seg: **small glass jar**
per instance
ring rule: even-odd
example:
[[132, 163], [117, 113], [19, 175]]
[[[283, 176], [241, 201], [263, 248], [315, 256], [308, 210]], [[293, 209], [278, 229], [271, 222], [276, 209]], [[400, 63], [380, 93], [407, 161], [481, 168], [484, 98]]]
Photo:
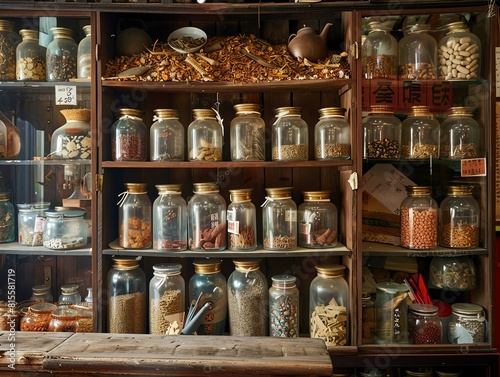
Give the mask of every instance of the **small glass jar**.
[[227, 217], [229, 245], [228, 246], [229, 250], [238, 251], [250, 251], [256, 249], [257, 245], [256, 209], [254, 205], [251, 201], [251, 197], [252, 189], [240, 189], [236, 190], [229, 190], [231, 203], [228, 206], [227, 213]]
[[91, 54], [91, 25], [84, 25], [83, 29], [85, 36], [78, 45], [77, 54], [77, 78], [82, 79], [91, 79], [91, 67], [92, 63]]
[[118, 112], [118, 120], [113, 123], [112, 128], [112, 141], [111, 139], [112, 160], [117, 161], [145, 161], [147, 157], [147, 129], [143, 119], [143, 111], [129, 108], [121, 108]]
[[72, 305], [81, 303], [82, 299], [78, 289], [78, 285], [74, 284], [67, 284], [62, 286], [61, 287], [61, 294], [59, 295], [58, 304], [59, 306], [64, 305]]
[[404, 343], [408, 343], [407, 320], [407, 306], [406, 299], [408, 292], [406, 285], [402, 284], [385, 282], [376, 284], [376, 302], [375, 300], [376, 313], [375, 343], [381, 344]]
[[4, 243], [13, 242], [15, 239], [15, 222], [14, 207], [10, 200], [10, 192], [2, 192], [0, 195], [0, 243]]
[[223, 126], [216, 119], [215, 112], [211, 109], [193, 109], [193, 115], [194, 119], [188, 127], [187, 136], [188, 134], [188, 161], [222, 161], [223, 133]]
[[43, 235], [43, 246], [56, 250], [62, 250], [80, 248], [86, 246], [88, 242], [87, 235], [88, 225], [84, 218], [86, 212], [83, 208], [61, 207], [51, 211], [45, 211], [47, 217]]
[[226, 248], [226, 203], [223, 197], [219, 193], [219, 188], [217, 183], [194, 183], [194, 194], [188, 202], [188, 237], [190, 250], [202, 250], [221, 251]]
[[319, 109], [320, 117], [318, 122], [315, 126], [315, 156], [316, 160], [321, 160], [350, 159], [351, 155], [350, 132], [350, 128], [349, 124], [345, 119], [345, 109], [337, 107], [331, 107]]
[[51, 292], [51, 286], [45, 285], [36, 285], [32, 287], [32, 293], [31, 300], [38, 302], [46, 302], [53, 303], [53, 296]]
[[48, 44], [46, 52], [46, 81], [69, 81], [70, 79], [77, 78], [77, 56], [78, 46], [73, 38], [71, 29], [60, 27], [54, 27], [50, 29], [54, 39]]
[[79, 327], [78, 318], [78, 311], [74, 309], [60, 307], [51, 313], [51, 319], [47, 331], [50, 332], [77, 332]]
[[93, 309], [91, 304], [85, 302], [75, 305], [70, 305], [69, 308], [77, 311], [77, 315], [78, 327], [75, 332], [79, 332], [88, 333], [93, 332]]
[[434, 119], [427, 106], [413, 106], [411, 114], [402, 122], [401, 150], [402, 158], [409, 159], [424, 159], [439, 158], [440, 125], [438, 121]]
[[236, 112], [236, 117], [231, 121], [230, 130], [231, 161], [265, 161], [265, 123], [260, 114], [261, 108], [259, 104], [238, 104], [233, 106]]
[[51, 138], [51, 151], [50, 155], [55, 159], [91, 159], [91, 149], [92, 145], [91, 136], [91, 122], [90, 124], [91, 113], [90, 109], [67, 109], [59, 111], [66, 119], [66, 123], [54, 131]]
[[19, 31], [23, 41], [16, 47], [16, 79], [19, 81], [44, 81], [46, 78], [46, 48], [39, 44], [38, 30], [23, 29]]
[[374, 339], [376, 323], [376, 315], [375, 302], [370, 291], [363, 291], [362, 294], [362, 344], [374, 344]]
[[400, 155], [401, 139], [401, 121], [385, 106], [381, 106], [375, 105], [371, 107], [370, 114], [362, 119], [363, 129], [363, 159], [399, 159]]
[[429, 34], [430, 28], [430, 24], [415, 24], [407, 27], [403, 31], [405, 36], [398, 42], [399, 72], [399, 78], [405, 80], [435, 80], [437, 77], [437, 41]]
[[293, 188], [289, 187], [283, 188], [266, 188], [266, 200], [262, 206], [263, 242], [264, 249], [269, 250], [294, 250], [297, 246], [297, 207], [291, 196]]
[[21, 321], [20, 328], [21, 331], [35, 331], [44, 332], [48, 331], [49, 324], [51, 319], [51, 313], [57, 309], [57, 305], [50, 303], [46, 303], [36, 303], [28, 307], [28, 309]]
[[16, 49], [19, 43], [19, 38], [14, 29], [16, 25], [11, 21], [2, 19], [0, 22], [0, 80], [4, 81], [15, 80], [16, 76]]
[[144, 271], [139, 266], [140, 258], [112, 257], [114, 263], [107, 276], [108, 302], [108, 332], [113, 333], [126, 333], [141, 334], [145, 333], [147, 303], [146, 302], [146, 279]]
[[449, 340], [451, 344], [466, 344], [481, 343], [485, 341], [485, 318], [483, 308], [479, 305], [467, 303], [457, 303], [452, 305], [452, 315], [448, 327]]
[[402, 202], [400, 207], [401, 223], [401, 246], [412, 249], [431, 249], [437, 247], [438, 219], [438, 206], [436, 202], [430, 195], [431, 188], [427, 186], [406, 186], [407, 196]]
[[441, 146], [440, 157], [446, 159], [455, 159], [474, 158], [479, 156], [480, 140], [480, 127], [478, 123], [473, 117], [473, 108], [467, 107], [452, 107], [449, 111], [448, 116], [441, 124]]
[[468, 291], [476, 288], [476, 270], [474, 262], [471, 256], [467, 255], [458, 256], [446, 257], [433, 257], [430, 264], [429, 271], [429, 278], [430, 286], [441, 289], [455, 291]]
[[46, 218], [45, 214], [51, 204], [47, 202], [40, 202], [42, 203], [22, 204], [18, 204], [18, 241], [21, 245], [36, 246], [43, 246], [43, 235]]
[[396, 80], [398, 76], [397, 68], [398, 64], [398, 43], [395, 37], [390, 34], [390, 29], [379, 22], [370, 22], [368, 25], [369, 31], [362, 45], [362, 68], [363, 78], [368, 79], [375, 79]]
[[126, 248], [139, 249], [151, 247], [152, 242], [152, 231], [151, 216], [152, 207], [151, 202], [147, 193], [147, 183], [125, 183], [126, 192], [119, 195], [123, 195], [119, 202], [119, 246]]
[[308, 125], [301, 117], [302, 108], [298, 107], [280, 107], [275, 110], [276, 121], [273, 125], [272, 132], [272, 161], [293, 161], [308, 160]]
[[269, 330], [270, 336], [277, 337], [287, 337], [294, 338], [299, 336], [299, 291], [296, 286], [296, 277], [288, 275], [276, 275], [271, 277], [272, 285], [269, 291]]
[[438, 315], [438, 309], [436, 306], [429, 304], [409, 304], [408, 325], [408, 333], [409, 343], [414, 344], [440, 344], [442, 337], [442, 327], [440, 319]]
[[149, 322], [149, 329], [151, 334], [178, 334], [182, 329], [185, 311], [185, 283], [181, 273], [182, 264], [172, 263], [166, 264], [155, 264], [153, 267], [153, 277], [150, 281], [149, 288], [150, 307]]
[[326, 263], [315, 265], [317, 271], [317, 275], [313, 280], [310, 285], [309, 317], [310, 321], [310, 334], [311, 338], [319, 338], [324, 340], [327, 346], [341, 346], [348, 345], [349, 339], [349, 289], [347, 283], [343, 276], [346, 266]]
[[154, 109], [154, 122], [151, 126], [150, 131], [150, 157], [151, 161], [184, 161], [184, 127], [178, 119], [178, 111], [173, 109]]

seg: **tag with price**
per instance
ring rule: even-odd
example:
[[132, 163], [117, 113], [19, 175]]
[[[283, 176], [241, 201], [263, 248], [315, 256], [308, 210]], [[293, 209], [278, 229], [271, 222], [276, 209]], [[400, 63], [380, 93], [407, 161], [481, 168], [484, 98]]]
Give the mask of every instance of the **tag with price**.
[[55, 92], [56, 104], [59, 105], [77, 105], [76, 92], [76, 86], [59, 85], [55, 85]]
[[463, 177], [482, 176], [486, 176], [486, 158], [477, 158], [475, 159], [465, 159], [461, 161], [461, 176]]

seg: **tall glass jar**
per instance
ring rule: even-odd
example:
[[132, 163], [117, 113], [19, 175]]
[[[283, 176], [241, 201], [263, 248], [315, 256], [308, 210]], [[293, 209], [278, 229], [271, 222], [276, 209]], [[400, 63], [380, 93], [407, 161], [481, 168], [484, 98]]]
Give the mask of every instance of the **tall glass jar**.
[[23, 41], [16, 47], [16, 79], [19, 81], [44, 81], [46, 78], [46, 48], [39, 44], [38, 30], [23, 29], [19, 31]]
[[91, 79], [91, 66], [92, 62], [91, 57], [91, 25], [86, 25], [82, 27], [85, 34], [85, 37], [79, 42], [77, 52], [77, 78], [84, 79]]
[[43, 234], [46, 218], [45, 214], [49, 207], [50, 203], [46, 202], [28, 204], [26, 203], [18, 204], [18, 241], [21, 245], [36, 246], [43, 246]]
[[68, 284], [61, 286], [61, 294], [59, 295], [58, 304], [60, 306], [65, 305], [69, 305], [80, 304], [82, 300], [81, 296], [78, 289], [79, 288], [77, 284]]
[[151, 334], [178, 334], [182, 329], [185, 311], [185, 283], [181, 273], [182, 265], [175, 263], [170, 263], [166, 264], [157, 264], [153, 266], [153, 277], [150, 281], [149, 288], [150, 307], [149, 326]]
[[236, 190], [229, 190], [231, 203], [228, 205], [227, 214], [228, 234], [229, 242], [228, 249], [235, 251], [249, 251], [254, 250], [257, 246], [256, 208], [251, 201], [251, 197], [252, 189], [240, 189]]
[[260, 112], [261, 108], [259, 104], [238, 104], [233, 106], [236, 112], [236, 117], [231, 121], [230, 130], [231, 161], [265, 161], [265, 122], [260, 116]]
[[20, 328], [21, 331], [36, 331], [43, 332], [48, 330], [49, 325], [51, 318], [51, 313], [57, 309], [56, 305], [51, 303], [41, 302], [40, 303], [36, 303], [28, 307], [27, 313], [24, 316], [21, 321]]
[[473, 108], [467, 107], [452, 107], [449, 111], [448, 116], [441, 124], [441, 148], [440, 157], [453, 159], [474, 158], [479, 156], [480, 140], [480, 127], [478, 123], [473, 117]]
[[0, 243], [6, 243], [14, 241], [15, 237], [15, 222], [14, 207], [10, 200], [10, 192], [2, 192], [0, 195]]
[[188, 221], [187, 204], [181, 195], [181, 185], [171, 184], [156, 185], [159, 195], [153, 203], [153, 249], [161, 251], [186, 250], [187, 246], [187, 225]]
[[70, 109], [60, 110], [61, 114], [66, 118], [66, 123], [54, 131], [51, 138], [51, 151], [50, 155], [55, 159], [90, 159], [92, 143], [91, 138], [91, 125], [90, 121], [91, 115], [91, 109]]
[[263, 246], [265, 250], [294, 250], [297, 246], [297, 207], [291, 196], [293, 188], [289, 187], [283, 188], [266, 188], [266, 200], [262, 206]]
[[351, 154], [350, 133], [350, 128], [349, 124], [345, 119], [345, 109], [337, 107], [331, 107], [319, 109], [320, 117], [318, 122], [315, 126], [315, 156], [316, 160], [350, 159]]
[[54, 39], [48, 44], [46, 52], [46, 81], [69, 81], [70, 79], [77, 78], [77, 56], [78, 46], [73, 38], [71, 29], [60, 27], [54, 27], [50, 29]]
[[52, 211], [46, 211], [47, 220], [44, 227], [43, 240], [43, 245], [49, 249], [60, 250], [73, 249], [86, 246], [88, 241], [88, 225], [84, 218], [86, 212], [84, 209], [75, 207], [59, 207]]
[[173, 109], [154, 109], [154, 122], [150, 129], [150, 157], [151, 161], [184, 161], [184, 127], [178, 119], [178, 111]]
[[406, 300], [408, 293], [408, 289], [405, 284], [392, 283], [388, 282], [384, 282], [376, 284], [376, 300], [375, 305], [376, 309], [375, 342], [379, 344], [408, 343], [407, 320], [407, 312], [408, 310]]
[[2, 19], [0, 22], [0, 80], [4, 81], [15, 80], [16, 76], [16, 49], [19, 42], [19, 38], [15, 31], [15, 24], [11, 21]]
[[440, 125], [430, 112], [427, 106], [413, 106], [412, 111], [406, 119], [402, 123], [402, 132], [401, 145], [402, 158], [409, 159], [422, 159], [439, 158]]
[[108, 303], [108, 331], [111, 333], [128, 333], [141, 334], [145, 333], [146, 317], [146, 279], [144, 271], [139, 266], [139, 262], [140, 258], [113, 257], [113, 266], [108, 273], [107, 277]]
[[215, 112], [211, 109], [193, 109], [193, 115], [194, 119], [189, 126], [187, 131], [188, 139], [188, 161], [222, 161], [223, 133], [223, 127], [216, 119]]
[[221, 260], [213, 260], [206, 259], [202, 260], [196, 260], [193, 262], [195, 274], [191, 278], [189, 282], [189, 301], [199, 300], [198, 308], [203, 307], [207, 302], [211, 302], [209, 309], [196, 332], [199, 335], [223, 335], [224, 333], [227, 314], [228, 304], [227, 286], [226, 279], [221, 272]]
[[276, 121], [273, 125], [272, 132], [272, 161], [295, 161], [308, 159], [308, 125], [301, 117], [302, 108], [298, 107], [280, 107], [275, 110]]
[[294, 338], [299, 336], [299, 291], [296, 286], [296, 277], [289, 275], [276, 275], [271, 277], [272, 285], [269, 291], [269, 330], [270, 336], [277, 337], [287, 337]]
[[399, 78], [405, 80], [435, 80], [437, 77], [437, 41], [429, 34], [430, 28], [430, 24], [416, 24], [406, 27], [403, 31], [405, 36], [398, 42], [399, 72]]
[[152, 243], [152, 232], [151, 215], [152, 207], [151, 202], [147, 193], [147, 183], [125, 183], [126, 192], [119, 195], [123, 195], [119, 202], [119, 246], [126, 248], [140, 249], [150, 247]]
[[113, 123], [112, 128], [112, 142], [111, 146], [112, 154], [112, 159], [116, 161], [145, 161], [147, 157], [146, 153], [147, 149], [147, 129], [143, 119], [143, 112], [140, 110], [128, 108], [121, 108], [118, 112], [118, 120]]
[[363, 129], [363, 159], [399, 159], [400, 155], [401, 139], [401, 121], [385, 106], [372, 105], [369, 115], [362, 119]]
[[485, 318], [483, 308], [477, 304], [463, 303], [457, 303], [452, 305], [452, 315], [448, 327], [449, 340], [451, 344], [466, 344], [481, 343], [485, 341]]
[[53, 298], [51, 291], [51, 286], [47, 285], [36, 285], [32, 287], [32, 293], [31, 300], [38, 302], [47, 302], [51, 303], [54, 301]]
[[226, 249], [226, 203], [223, 197], [219, 193], [219, 188], [216, 182], [210, 183], [194, 183], [194, 194], [188, 203], [188, 237], [190, 250], [203, 250], [220, 251]]
[[310, 290], [309, 313], [310, 325], [310, 336], [313, 338], [319, 338], [324, 340], [327, 346], [339, 346], [348, 345], [349, 339], [349, 289], [347, 283], [343, 276], [346, 266], [327, 263], [323, 263], [315, 266], [318, 275], [311, 281]]
[[379, 22], [370, 22], [368, 25], [369, 31], [362, 45], [362, 68], [363, 78], [368, 79], [377, 79], [396, 80], [398, 75], [397, 69], [398, 63], [398, 43], [395, 37], [390, 34], [390, 29]]
[[436, 306], [428, 304], [412, 304], [409, 306], [408, 323], [408, 332], [409, 342], [412, 344], [440, 344], [442, 337], [442, 328], [441, 321], [438, 315], [438, 309]]

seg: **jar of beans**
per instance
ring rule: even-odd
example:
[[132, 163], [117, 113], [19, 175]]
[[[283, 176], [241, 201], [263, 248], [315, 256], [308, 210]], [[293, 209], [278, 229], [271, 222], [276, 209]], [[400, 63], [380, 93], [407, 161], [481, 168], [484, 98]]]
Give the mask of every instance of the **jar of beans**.
[[151, 215], [152, 207], [151, 202], [147, 193], [147, 184], [143, 183], [125, 183], [126, 191], [119, 195], [123, 197], [119, 200], [119, 246], [126, 248], [140, 249], [150, 247], [152, 243], [152, 234]]
[[79, 42], [77, 52], [77, 78], [84, 79], [91, 79], [91, 67], [92, 63], [91, 56], [91, 25], [86, 25], [82, 27], [85, 34], [85, 37]]
[[345, 119], [345, 109], [337, 107], [331, 107], [319, 109], [320, 117], [318, 122], [315, 126], [315, 160], [350, 159], [351, 155], [350, 127], [348, 122]]
[[289, 275], [277, 275], [272, 277], [272, 286], [269, 290], [269, 328], [270, 336], [279, 337], [290, 337], [294, 338], [299, 336], [299, 291], [296, 286], [296, 277]]
[[51, 319], [47, 331], [52, 332], [77, 332], [79, 328], [78, 315], [78, 311], [74, 309], [63, 307], [59, 307], [58, 309], [51, 313]]
[[14, 241], [15, 237], [15, 224], [14, 207], [10, 200], [10, 192], [1, 192], [0, 195], [0, 243], [6, 243]]
[[45, 285], [36, 285], [32, 287], [32, 293], [31, 300], [33, 300], [37, 302], [47, 302], [51, 303], [55, 300], [53, 300], [53, 296], [51, 292], [51, 286]]
[[39, 44], [38, 30], [23, 29], [19, 31], [23, 41], [16, 47], [16, 79], [19, 81], [44, 81], [46, 78], [46, 48]]
[[112, 128], [112, 137], [111, 141], [112, 159], [116, 161], [145, 161], [147, 157], [147, 134], [148, 132], [143, 120], [143, 112], [137, 109], [121, 108], [118, 112], [118, 120], [113, 123]]
[[264, 249], [269, 250], [294, 250], [297, 246], [297, 207], [291, 196], [293, 188], [289, 187], [283, 188], [266, 188], [266, 200], [262, 205], [263, 245]]
[[66, 119], [66, 123], [54, 131], [51, 138], [51, 151], [50, 155], [55, 159], [91, 159], [91, 149], [92, 145], [91, 138], [91, 122], [90, 124], [91, 113], [90, 109], [67, 109], [59, 111]]
[[485, 341], [485, 318], [483, 308], [479, 305], [467, 303], [457, 303], [452, 305], [452, 315], [448, 327], [449, 340], [451, 344], [465, 344], [480, 343]]
[[295, 161], [308, 159], [308, 124], [302, 119], [301, 114], [302, 109], [299, 107], [280, 107], [275, 110], [275, 114], [276, 120], [273, 125], [272, 132], [272, 161]]
[[88, 241], [88, 225], [84, 217], [86, 213], [85, 209], [76, 207], [60, 207], [50, 211], [46, 211], [47, 220], [44, 228], [43, 241], [43, 246], [50, 249], [57, 250], [63, 250], [79, 248], [87, 245]]
[[439, 158], [440, 125], [430, 112], [428, 106], [412, 106], [410, 115], [402, 122], [402, 129], [401, 146], [402, 158], [409, 159], [424, 159]]
[[429, 249], [437, 247], [438, 219], [438, 206], [436, 202], [430, 195], [431, 188], [427, 186], [406, 186], [407, 196], [402, 202], [400, 207], [401, 223], [401, 246], [412, 249]]
[[403, 80], [435, 80], [437, 77], [437, 41], [429, 33], [431, 29], [430, 24], [416, 24], [408, 26], [403, 29], [404, 37], [399, 41], [398, 46], [399, 70], [399, 78]]
[[30, 204], [26, 203], [18, 204], [18, 242], [22, 245], [35, 246], [39, 246], [43, 245], [43, 234], [46, 218], [45, 214], [51, 204], [47, 202], [42, 202], [40, 203], [32, 203]]
[[475, 289], [476, 285], [476, 270], [474, 262], [471, 256], [465, 255], [460, 256], [455, 256], [445, 257], [437, 256], [432, 258], [429, 269], [429, 282], [433, 287], [441, 289], [457, 291], [466, 291]]
[[27, 311], [21, 321], [20, 327], [21, 331], [47, 331], [48, 329], [51, 318], [51, 313], [57, 309], [57, 306], [51, 303], [36, 303], [28, 307]]
[[81, 303], [82, 299], [78, 289], [79, 288], [77, 284], [67, 284], [62, 286], [61, 287], [61, 294], [59, 295], [58, 304], [59, 306], [66, 305], [72, 305]]
[[428, 304], [413, 304], [409, 306], [408, 321], [408, 336], [410, 344], [440, 344], [442, 337], [442, 328], [440, 319], [438, 315], [438, 309], [436, 306]]
[[188, 141], [188, 161], [222, 161], [223, 133], [223, 125], [217, 121], [215, 112], [211, 109], [193, 109], [193, 115], [194, 119], [189, 126], [187, 131]]
[[54, 39], [48, 44], [46, 51], [46, 81], [68, 81], [71, 79], [77, 78], [77, 56], [78, 46], [73, 38], [71, 29], [63, 27], [54, 27], [50, 29]]
[[362, 121], [363, 127], [363, 159], [399, 159], [400, 155], [401, 135], [401, 122], [386, 106], [372, 105], [370, 112]]
[[249, 251], [254, 250], [257, 246], [256, 210], [254, 205], [251, 200], [252, 189], [239, 189], [235, 190], [229, 190], [231, 202], [228, 206], [227, 213], [228, 234], [229, 242], [228, 249], [235, 251]]
[[0, 80], [5, 81], [11, 81], [16, 79], [16, 49], [20, 41], [19, 37], [15, 31], [15, 24], [11, 20], [0, 20]]
[[261, 107], [259, 104], [238, 104], [233, 106], [236, 112], [236, 117], [231, 121], [230, 130], [231, 161], [265, 161], [266, 156], [265, 151], [265, 121], [260, 117]]
[[369, 31], [362, 45], [362, 68], [363, 78], [368, 79], [375, 79], [396, 80], [398, 74], [397, 70], [398, 64], [398, 43], [395, 37], [391, 35], [390, 28], [379, 22], [374, 21], [368, 24]]
[[388, 282], [381, 282], [376, 285], [376, 316], [375, 343], [380, 344], [386, 344], [399, 343], [404, 344], [408, 342], [408, 328], [407, 315], [408, 307], [406, 301], [408, 294], [408, 289], [405, 284], [401, 284]]
[[178, 119], [178, 111], [173, 109], [156, 109], [154, 111], [155, 115], [153, 119], [154, 121], [150, 129], [150, 157], [151, 161], [184, 161], [184, 127]]
[[480, 140], [480, 127], [478, 123], [473, 117], [473, 108], [467, 107], [452, 107], [449, 111], [448, 116], [441, 124], [442, 133], [441, 134], [441, 148], [440, 157], [446, 159], [453, 159], [474, 158], [479, 156]]

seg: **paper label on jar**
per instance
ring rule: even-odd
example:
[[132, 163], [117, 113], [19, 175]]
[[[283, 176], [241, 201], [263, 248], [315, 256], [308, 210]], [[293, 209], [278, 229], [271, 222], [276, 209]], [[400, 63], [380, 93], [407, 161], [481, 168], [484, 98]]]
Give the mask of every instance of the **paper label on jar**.
[[46, 219], [45, 217], [37, 216], [35, 220], [34, 227], [34, 232], [38, 232], [40, 233], [44, 231], [44, 228]]
[[214, 214], [210, 214], [210, 227], [212, 228], [216, 228], [219, 224], [219, 218], [218, 213], [212, 213]]
[[297, 211], [295, 210], [290, 210], [285, 212], [285, 221], [289, 222], [293, 222], [297, 221]]
[[227, 226], [228, 224], [228, 229], [227, 229], [229, 233], [238, 234], [239, 234], [239, 221], [236, 221], [228, 220]]
[[311, 224], [309, 223], [301, 223], [299, 228], [299, 232], [302, 234], [310, 234], [311, 232]]

